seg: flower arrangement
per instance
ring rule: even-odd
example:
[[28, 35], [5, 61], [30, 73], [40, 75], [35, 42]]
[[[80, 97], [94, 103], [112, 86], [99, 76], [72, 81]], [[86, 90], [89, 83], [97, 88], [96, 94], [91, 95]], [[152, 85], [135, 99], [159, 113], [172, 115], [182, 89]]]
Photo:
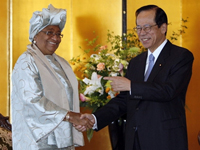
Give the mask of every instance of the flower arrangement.
[[[95, 112], [99, 108], [105, 105], [111, 98], [115, 97], [119, 93], [113, 91], [110, 85], [110, 81], [104, 80], [103, 77], [108, 76], [124, 76], [126, 72], [127, 67], [130, 60], [131, 59], [140, 53], [145, 50], [140, 44], [134, 32], [130, 33], [125, 36], [116, 35], [112, 32], [108, 31], [107, 36], [107, 45], [96, 44], [98, 37], [95, 38], [90, 41], [86, 40], [89, 43], [87, 44], [93, 48], [91, 49], [84, 50], [84, 54], [76, 58], [72, 58], [71, 61], [72, 64], [78, 66], [78, 70], [83, 75], [83, 79], [77, 78], [80, 82], [80, 90], [79, 88], [80, 96], [80, 106], [92, 109], [92, 112]], [[91, 53], [90, 57], [87, 60], [85, 56], [89, 53]]]

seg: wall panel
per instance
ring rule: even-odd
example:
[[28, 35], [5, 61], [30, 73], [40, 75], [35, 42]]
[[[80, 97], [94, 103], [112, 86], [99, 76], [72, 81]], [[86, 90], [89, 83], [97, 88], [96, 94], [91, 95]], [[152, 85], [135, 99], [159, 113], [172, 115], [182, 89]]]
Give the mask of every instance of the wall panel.
[[9, 76], [9, 52], [8, 48], [9, 30], [9, 12], [8, 10], [9, 6], [9, 2], [6, 0], [2, 1], [1, 0], [0, 11], [0, 25], [1, 33], [0, 40], [1, 48], [0, 71], [0, 83], [1, 87], [0, 94], [0, 113], [1, 113], [6, 116], [10, 115], [9, 114]]
[[188, 17], [188, 28], [187, 32], [183, 37], [183, 46], [187, 48], [193, 52], [194, 56], [193, 72], [187, 95], [186, 103], [189, 109], [186, 109], [188, 131], [189, 149], [190, 150], [195, 150], [200, 149], [200, 146], [197, 141], [197, 135], [200, 130], [200, 108], [199, 110], [200, 104], [200, 79], [199, 81], [200, 73], [199, 69], [200, 67], [200, 58], [199, 41], [198, 36], [200, 33], [199, 22], [200, 24], [200, 11], [199, 13], [200, 6], [200, 2], [199, 0], [195, 0], [191, 1], [183, 0], [183, 16], [184, 18]]

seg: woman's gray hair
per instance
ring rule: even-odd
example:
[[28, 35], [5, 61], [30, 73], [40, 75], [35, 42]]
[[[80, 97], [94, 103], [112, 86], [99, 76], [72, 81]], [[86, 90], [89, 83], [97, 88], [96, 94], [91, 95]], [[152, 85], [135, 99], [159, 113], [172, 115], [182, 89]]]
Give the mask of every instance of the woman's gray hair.
[[50, 4], [47, 9], [45, 8], [42, 9], [42, 11], [36, 11], [34, 12], [32, 17], [29, 22], [30, 22], [29, 37], [29, 41], [32, 42], [35, 35], [41, 31], [41, 30], [50, 25], [58, 25], [61, 31], [62, 31], [65, 25], [66, 21], [66, 9], [59, 9], [52, 7], [54, 6]]

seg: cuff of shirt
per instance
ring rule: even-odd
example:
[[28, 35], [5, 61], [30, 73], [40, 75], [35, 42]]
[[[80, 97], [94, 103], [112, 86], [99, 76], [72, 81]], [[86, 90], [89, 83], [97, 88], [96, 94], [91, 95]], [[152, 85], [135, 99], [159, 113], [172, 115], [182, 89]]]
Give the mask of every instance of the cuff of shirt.
[[93, 114], [92, 114], [95, 120], [95, 122], [92, 128], [93, 130], [98, 129], [97, 124], [97, 120], [95, 115]]

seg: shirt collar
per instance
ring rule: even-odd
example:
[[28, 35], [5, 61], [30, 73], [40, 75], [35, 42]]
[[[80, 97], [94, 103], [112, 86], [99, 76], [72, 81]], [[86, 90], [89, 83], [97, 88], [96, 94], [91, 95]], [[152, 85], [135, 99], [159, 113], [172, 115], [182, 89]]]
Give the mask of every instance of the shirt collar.
[[148, 48], [148, 54], [146, 63], [147, 62], [148, 62], [149, 55], [152, 54], [153, 54], [154, 58], [155, 56], [154, 63], [155, 63], [160, 53], [167, 42], [167, 39], [165, 39], [161, 45], [152, 53], [151, 52]]

